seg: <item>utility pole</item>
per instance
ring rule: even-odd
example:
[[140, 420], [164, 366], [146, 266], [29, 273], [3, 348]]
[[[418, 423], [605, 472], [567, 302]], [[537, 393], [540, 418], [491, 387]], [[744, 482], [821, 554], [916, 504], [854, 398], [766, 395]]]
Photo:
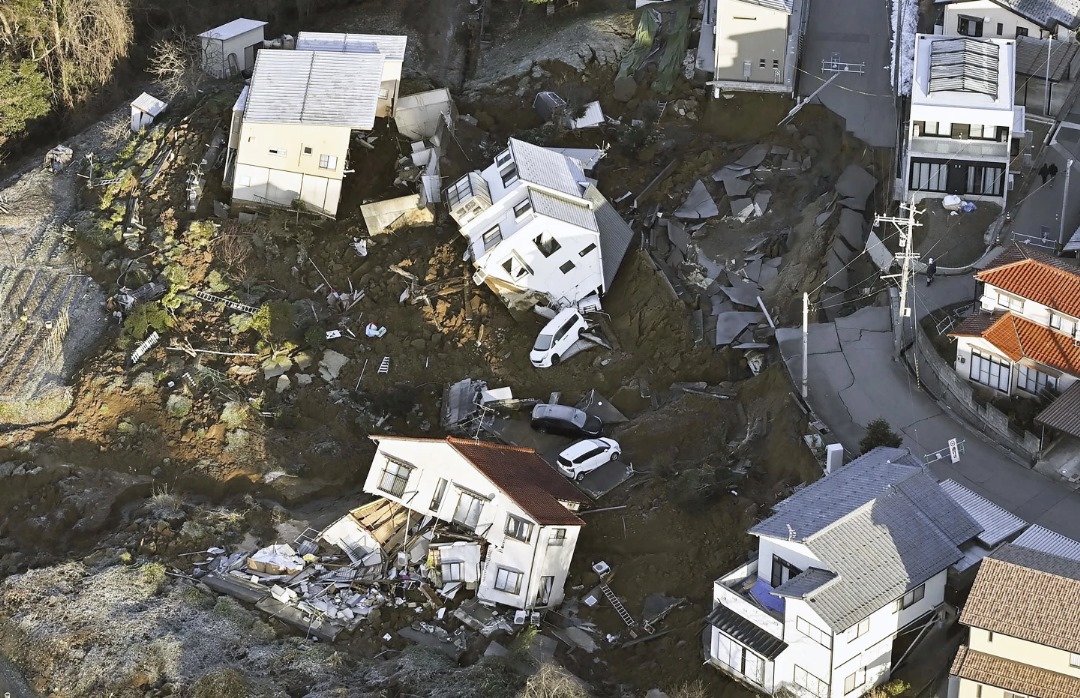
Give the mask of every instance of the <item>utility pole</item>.
[[801, 393], [802, 397], [806, 400], [808, 393], [808, 330], [809, 306], [808, 293], [804, 292], [803, 297], [803, 323], [802, 346], [802, 370]]
[[1051, 51], [1053, 39], [1053, 34], [1051, 33], [1049, 37], [1048, 43], [1047, 64], [1046, 68], [1045, 85], [1044, 97], [1045, 101], [1045, 115], [1049, 116], [1051, 112], [1050, 96], [1051, 92], [1050, 71], [1051, 57]]
[[[904, 320], [909, 313], [907, 302], [909, 278], [913, 272], [912, 262], [920, 257], [913, 250], [913, 228], [922, 225], [915, 221], [916, 210], [912, 199], [910, 203], [900, 203], [900, 209], [904, 216], [875, 216], [874, 228], [881, 223], [891, 223], [896, 227], [899, 234], [902, 251], [895, 256], [901, 262], [899, 307], [894, 334], [894, 347], [896, 358], [899, 359], [903, 341]], [[897, 275], [887, 275], [880, 278], [895, 278]]]
[[1071, 171], [1074, 163], [1074, 159], [1069, 159], [1066, 164], [1065, 173], [1065, 183], [1063, 192], [1059, 225], [1059, 239], [1056, 251], [1058, 254], [1064, 249], [1065, 241], [1065, 224], [1066, 208], [1068, 197]]

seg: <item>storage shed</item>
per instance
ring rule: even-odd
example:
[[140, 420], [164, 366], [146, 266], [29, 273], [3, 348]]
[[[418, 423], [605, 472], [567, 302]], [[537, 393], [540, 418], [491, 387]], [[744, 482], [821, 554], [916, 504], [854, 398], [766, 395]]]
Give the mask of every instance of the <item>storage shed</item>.
[[168, 104], [144, 92], [131, 102], [131, 128], [132, 132], [137, 133], [151, 125], [156, 117], [166, 109]]
[[239, 18], [228, 23], [202, 33], [198, 35], [202, 43], [202, 66], [204, 71], [213, 77], [221, 79], [233, 77], [254, 67], [256, 47], [261, 46], [265, 38], [264, 33], [265, 21]]

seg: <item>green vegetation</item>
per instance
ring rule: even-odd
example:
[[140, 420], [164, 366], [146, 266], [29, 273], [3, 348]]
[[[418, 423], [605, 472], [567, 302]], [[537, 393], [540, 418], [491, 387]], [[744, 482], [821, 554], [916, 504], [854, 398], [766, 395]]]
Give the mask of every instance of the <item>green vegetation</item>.
[[139, 569], [139, 573], [143, 582], [148, 585], [154, 588], [154, 593], [157, 594], [163, 589], [166, 581], [166, 569], [163, 563], [152, 562], [142, 565]]
[[122, 347], [132, 347], [142, 342], [152, 329], [162, 333], [174, 323], [166, 308], [157, 302], [148, 302], [136, 305], [126, 318], [119, 340]]
[[27, 60], [16, 63], [7, 63], [0, 60], [0, 148], [9, 138], [15, 138], [21, 135], [30, 121], [47, 115], [51, 108], [51, 89], [47, 77], [36, 70], [34, 62]]
[[893, 430], [888, 422], [883, 418], [879, 417], [868, 424], [866, 430], [866, 434], [860, 442], [861, 454], [865, 454], [877, 447], [884, 446], [895, 448], [900, 448], [902, 441], [902, 437]]
[[228, 668], [220, 668], [208, 672], [198, 679], [192, 687], [191, 695], [195, 698], [248, 698], [251, 694], [247, 681], [244, 675], [236, 669]]
[[903, 694], [911, 688], [910, 684], [900, 679], [894, 679], [881, 686], [877, 687], [866, 693], [864, 698], [894, 698]]
[[268, 344], [281, 344], [291, 340], [295, 329], [293, 323], [294, 311], [291, 305], [283, 301], [276, 301], [262, 305], [253, 316], [250, 325]]

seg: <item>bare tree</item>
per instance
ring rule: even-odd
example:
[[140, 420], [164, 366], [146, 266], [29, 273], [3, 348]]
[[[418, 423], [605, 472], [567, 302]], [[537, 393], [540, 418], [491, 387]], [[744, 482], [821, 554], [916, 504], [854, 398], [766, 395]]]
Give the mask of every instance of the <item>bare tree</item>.
[[202, 46], [200, 40], [180, 29], [174, 29], [169, 36], [156, 42], [153, 46], [153, 55], [148, 66], [148, 71], [157, 78], [170, 97], [194, 94], [206, 76], [201, 67], [202, 61]]

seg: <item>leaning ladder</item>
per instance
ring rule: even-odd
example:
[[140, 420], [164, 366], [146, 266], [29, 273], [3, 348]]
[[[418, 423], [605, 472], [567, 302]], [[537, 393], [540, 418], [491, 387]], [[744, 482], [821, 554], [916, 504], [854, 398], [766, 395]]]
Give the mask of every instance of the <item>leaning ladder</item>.
[[609, 587], [605, 584], [601, 584], [599, 588], [628, 628], [634, 628], [637, 624], [633, 617], [629, 613], [622, 603]]

